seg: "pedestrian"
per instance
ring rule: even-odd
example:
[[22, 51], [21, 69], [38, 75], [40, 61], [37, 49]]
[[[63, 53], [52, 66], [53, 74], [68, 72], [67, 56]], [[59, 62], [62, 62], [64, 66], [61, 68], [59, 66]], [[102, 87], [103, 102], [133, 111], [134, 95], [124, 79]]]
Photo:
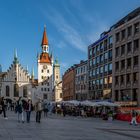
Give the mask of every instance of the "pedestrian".
[[42, 103], [41, 99], [38, 99], [38, 100], [35, 105], [36, 115], [36, 122], [39, 123], [40, 123], [41, 119], [42, 107]]
[[11, 104], [10, 108], [11, 106], [11, 111], [14, 111], [14, 102], [12, 100]]
[[18, 116], [18, 122], [20, 123], [21, 120], [23, 124], [24, 122], [24, 117], [23, 106], [22, 97], [19, 97], [19, 100], [17, 102], [15, 111], [17, 112]]
[[108, 113], [108, 121], [113, 121], [113, 111], [111, 109]]
[[8, 111], [10, 108], [10, 104], [8, 100], [7, 107]]
[[26, 105], [26, 118], [28, 124], [30, 121], [31, 112], [33, 109], [32, 101], [29, 99]]
[[48, 112], [48, 106], [47, 102], [44, 102], [43, 106], [44, 116], [46, 119]]
[[4, 119], [8, 119], [6, 115], [6, 106], [4, 101], [4, 97], [2, 97], [1, 100], [0, 104], [1, 106], [1, 112], [3, 112]]
[[132, 118], [130, 124], [130, 125], [134, 125], [132, 124], [137, 125], [138, 125], [136, 118], [137, 116], [137, 112], [134, 110], [132, 110]]

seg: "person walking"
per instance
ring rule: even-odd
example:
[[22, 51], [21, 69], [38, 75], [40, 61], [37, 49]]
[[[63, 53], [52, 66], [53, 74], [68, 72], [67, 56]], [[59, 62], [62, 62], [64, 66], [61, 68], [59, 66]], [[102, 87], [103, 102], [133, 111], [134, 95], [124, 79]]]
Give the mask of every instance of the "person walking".
[[132, 110], [132, 118], [130, 124], [130, 125], [134, 125], [132, 124], [137, 125], [138, 125], [136, 118], [137, 116], [137, 112], [134, 110]]
[[36, 122], [39, 123], [40, 123], [41, 119], [42, 107], [42, 102], [40, 98], [35, 105], [36, 115]]
[[18, 122], [20, 123], [21, 120], [23, 124], [24, 123], [24, 119], [23, 106], [22, 97], [19, 97], [19, 101], [18, 99], [15, 111], [17, 112], [18, 116]]
[[44, 102], [43, 105], [44, 116], [46, 119], [48, 111], [48, 106], [47, 102]]
[[4, 119], [8, 119], [6, 115], [6, 110], [5, 106], [6, 106], [4, 101], [4, 97], [2, 97], [1, 99], [0, 106], [1, 104], [1, 109], [3, 113]]
[[29, 99], [26, 106], [26, 118], [28, 124], [30, 121], [31, 112], [33, 108], [32, 101]]

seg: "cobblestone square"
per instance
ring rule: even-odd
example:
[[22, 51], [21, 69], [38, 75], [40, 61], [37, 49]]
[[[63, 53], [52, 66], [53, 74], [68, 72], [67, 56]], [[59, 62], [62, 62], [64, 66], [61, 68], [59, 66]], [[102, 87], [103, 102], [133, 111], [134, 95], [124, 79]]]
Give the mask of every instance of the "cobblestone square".
[[17, 115], [12, 112], [8, 112], [8, 120], [5, 120], [1, 115], [0, 118], [0, 140], [47, 140], [45, 139], [52, 140], [59, 140], [57, 139], [64, 140], [109, 140], [107, 139], [114, 140], [139, 140], [140, 138], [140, 126], [130, 126], [128, 122], [124, 122], [118, 121], [116, 120], [112, 122], [104, 121], [98, 118], [90, 118], [72, 117], [66, 116], [65, 118], [61, 116], [51, 115], [48, 116], [48, 118], [42, 118], [42, 120], [40, 124], [39, 124], [35, 122], [34, 113], [32, 113], [32, 119], [30, 123], [26, 123], [26, 121], [24, 124], [20, 123], [17, 122]]

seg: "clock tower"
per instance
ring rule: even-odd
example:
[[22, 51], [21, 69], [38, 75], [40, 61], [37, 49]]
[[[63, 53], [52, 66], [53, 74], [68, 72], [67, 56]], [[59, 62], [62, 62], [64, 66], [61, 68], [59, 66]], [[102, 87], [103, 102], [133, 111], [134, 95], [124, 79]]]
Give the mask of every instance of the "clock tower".
[[46, 33], [46, 27], [44, 27], [43, 37], [42, 39], [41, 46], [41, 50], [42, 50], [40, 54], [38, 56], [38, 78], [39, 88], [40, 88], [38, 92], [39, 92], [41, 96], [40, 96], [41, 98], [50, 100], [51, 96], [50, 98], [52, 91], [52, 83], [53, 75], [52, 77], [53, 73], [53, 62], [52, 55], [49, 54], [49, 48], [48, 39]]

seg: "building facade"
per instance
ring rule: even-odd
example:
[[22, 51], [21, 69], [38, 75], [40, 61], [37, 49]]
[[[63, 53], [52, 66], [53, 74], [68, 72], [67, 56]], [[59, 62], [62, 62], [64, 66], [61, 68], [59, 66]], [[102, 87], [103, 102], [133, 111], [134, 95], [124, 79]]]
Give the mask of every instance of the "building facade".
[[38, 97], [40, 97], [42, 99], [52, 100], [53, 84], [53, 61], [52, 54], [49, 53], [49, 46], [48, 39], [46, 33], [46, 28], [44, 28], [44, 30], [41, 46], [41, 52], [38, 56], [38, 90], [37, 88]]
[[3, 78], [6, 74], [6, 72], [2, 72], [2, 66], [0, 64], [0, 98], [2, 95], [2, 84]]
[[88, 86], [87, 82], [88, 84], [87, 78], [88, 80], [87, 73], [87, 63], [88, 65], [87, 61], [81, 61], [79, 65], [78, 63], [75, 68], [75, 92], [76, 100], [87, 100], [88, 98]]
[[104, 99], [110, 99], [112, 95], [112, 52], [113, 42], [113, 38], [109, 30], [108, 32], [101, 33], [100, 39], [95, 42], [88, 47], [88, 85], [89, 95], [89, 99], [95, 100]]
[[74, 100], [75, 98], [75, 66], [73, 66], [67, 70], [62, 77], [62, 88], [63, 86], [62, 90], [63, 92], [62, 91], [63, 95], [63, 100], [65, 101], [70, 100]]
[[[1, 96], [3, 96], [8, 99], [15, 100], [17, 100], [20, 96], [24, 98], [23, 99], [27, 100], [28, 99], [32, 99], [33, 103], [40, 98], [40, 99], [44, 100], [43, 99], [50, 101], [52, 101], [53, 96], [54, 82], [55, 84], [57, 82], [59, 86], [58, 86], [56, 91], [62, 95], [62, 87], [60, 75], [60, 65], [57, 63], [54, 64], [52, 54], [49, 53], [49, 46], [48, 39], [46, 33], [46, 26], [44, 29], [42, 41], [41, 46], [41, 52], [38, 56], [37, 59], [38, 79], [34, 79], [34, 70], [32, 70], [32, 74], [30, 75], [28, 71], [28, 69], [24, 69], [19, 62], [18, 58], [17, 57], [17, 53], [15, 53], [13, 62], [9, 68], [6, 73], [4, 73], [0, 72], [0, 84]], [[54, 93], [54, 94], [58, 94], [56, 93]]]
[[113, 30], [112, 30], [114, 38], [113, 58], [113, 87], [112, 85], [113, 93], [113, 100], [118, 103], [125, 106], [135, 106], [140, 105], [140, 7], [129, 14], [118, 22], [113, 26], [112, 25]]
[[16, 52], [14, 56], [14, 60], [13, 62], [9, 68], [7, 72], [3, 78], [2, 81], [2, 95], [0, 96], [3, 96], [8, 99], [15, 100], [17, 100], [20, 96], [24, 98], [25, 99], [30, 98], [31, 100], [32, 96], [31, 93], [32, 89], [31, 89], [32, 87], [30, 81], [30, 77], [27, 70], [24, 69], [19, 62], [17, 56]]
[[57, 102], [62, 101], [62, 82], [60, 74], [60, 63], [59, 65], [57, 58], [54, 63], [53, 70], [53, 74], [54, 72], [53, 79], [54, 84], [53, 88], [54, 86], [53, 91], [53, 100]]

